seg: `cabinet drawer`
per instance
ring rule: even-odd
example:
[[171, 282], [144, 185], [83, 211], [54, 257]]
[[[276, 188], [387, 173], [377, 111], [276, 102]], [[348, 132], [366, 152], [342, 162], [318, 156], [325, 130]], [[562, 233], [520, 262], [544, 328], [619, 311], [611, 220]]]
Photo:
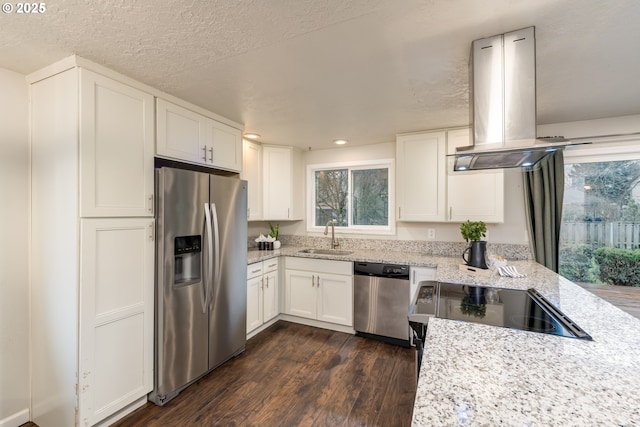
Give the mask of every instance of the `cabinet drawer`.
[[247, 279], [251, 279], [255, 277], [261, 276], [263, 273], [263, 262], [258, 262], [253, 264], [249, 264], [247, 267]]
[[275, 258], [263, 261], [263, 272], [266, 273], [270, 272], [275, 271], [278, 269], [278, 258]]

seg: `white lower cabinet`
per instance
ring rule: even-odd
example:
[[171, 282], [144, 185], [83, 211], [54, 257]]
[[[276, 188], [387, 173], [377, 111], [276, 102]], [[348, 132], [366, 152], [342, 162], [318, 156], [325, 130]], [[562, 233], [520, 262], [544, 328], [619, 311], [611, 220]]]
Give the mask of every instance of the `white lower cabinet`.
[[278, 258], [272, 259], [248, 265], [247, 270], [247, 334], [249, 335], [262, 326], [267, 324], [278, 316], [279, 312], [278, 295]]
[[286, 264], [285, 277], [285, 313], [294, 316], [347, 326], [353, 326], [353, 267], [351, 262], [335, 261], [288, 257], [284, 260]]
[[145, 395], [153, 389], [154, 273], [154, 220], [142, 218], [119, 218], [115, 219], [81, 219], [81, 265], [80, 312], [79, 332], [80, 336], [79, 383], [79, 425], [93, 425]]

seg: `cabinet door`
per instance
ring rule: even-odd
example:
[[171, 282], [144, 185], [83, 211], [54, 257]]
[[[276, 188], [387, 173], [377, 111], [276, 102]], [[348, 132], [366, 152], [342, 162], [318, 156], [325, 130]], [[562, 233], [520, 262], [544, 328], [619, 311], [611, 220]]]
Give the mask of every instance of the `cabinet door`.
[[153, 386], [154, 290], [154, 223], [152, 219], [140, 218], [116, 219], [81, 219], [80, 324], [79, 365], [79, 425], [93, 425], [150, 392]]
[[263, 156], [263, 220], [283, 220], [292, 219], [291, 205], [292, 189], [292, 161], [291, 148], [285, 147], [272, 147], [263, 146], [262, 154]]
[[173, 104], [162, 99], [157, 99], [156, 103], [157, 117], [157, 145], [156, 149], [159, 156], [177, 159], [199, 164], [207, 164], [207, 150], [205, 146], [207, 127], [206, 118], [201, 115], [180, 106]]
[[243, 164], [241, 177], [248, 182], [248, 190], [247, 201], [248, 207], [247, 218], [249, 221], [262, 220], [263, 215], [262, 208], [262, 150], [261, 145], [245, 140], [243, 142]]
[[316, 275], [306, 271], [292, 270], [286, 270], [285, 287], [285, 313], [306, 318], [316, 319], [317, 315]]
[[263, 293], [263, 322], [267, 322], [275, 317], [279, 314], [278, 299], [278, 271], [272, 271], [265, 274], [263, 278], [264, 282]]
[[263, 283], [264, 281], [262, 275], [248, 280], [247, 283], [247, 333], [262, 325], [263, 321], [263, 306], [262, 302], [263, 296]]
[[154, 152], [154, 125], [153, 96], [95, 73], [82, 69], [80, 76], [80, 173], [81, 217], [153, 216], [154, 168], [153, 162]]
[[445, 132], [432, 132], [420, 134], [402, 135], [397, 136], [396, 155], [397, 165], [396, 170], [397, 186], [396, 190], [397, 198], [397, 220], [402, 221], [445, 221], [445, 195], [446, 187], [445, 136]]
[[[453, 172], [453, 158], [449, 158], [447, 182], [448, 221], [463, 222], [467, 220], [494, 223], [504, 222], [504, 175], [503, 170], [469, 171]], [[460, 129], [448, 132], [447, 150], [448, 154], [455, 154], [455, 147], [471, 145], [469, 129]]]
[[320, 273], [318, 282], [318, 320], [349, 326], [353, 325], [353, 281], [352, 276], [348, 276]]
[[225, 124], [210, 119], [206, 119], [207, 131], [207, 138], [205, 142], [205, 150], [207, 154], [206, 163], [217, 168], [240, 172], [242, 168], [242, 140], [241, 131]]

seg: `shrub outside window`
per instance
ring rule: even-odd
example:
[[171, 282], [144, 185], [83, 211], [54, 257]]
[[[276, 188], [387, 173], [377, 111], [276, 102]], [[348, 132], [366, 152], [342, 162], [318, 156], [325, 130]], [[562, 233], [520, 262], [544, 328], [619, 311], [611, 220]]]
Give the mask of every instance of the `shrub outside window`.
[[640, 256], [640, 156], [636, 143], [630, 146], [609, 145], [568, 150], [565, 155], [565, 185], [560, 243], [560, 274], [575, 282], [590, 283], [603, 283], [632, 286], [640, 286], [640, 267], [637, 262]]

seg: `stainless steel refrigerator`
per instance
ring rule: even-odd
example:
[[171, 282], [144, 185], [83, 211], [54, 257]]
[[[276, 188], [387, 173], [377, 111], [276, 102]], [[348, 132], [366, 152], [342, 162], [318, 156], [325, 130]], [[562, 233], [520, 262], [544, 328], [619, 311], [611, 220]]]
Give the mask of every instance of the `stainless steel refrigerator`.
[[246, 343], [247, 183], [240, 179], [166, 167], [156, 169], [157, 212], [155, 355], [154, 389], [149, 395], [149, 400], [162, 406], [187, 386], [224, 362], [243, 351]]

